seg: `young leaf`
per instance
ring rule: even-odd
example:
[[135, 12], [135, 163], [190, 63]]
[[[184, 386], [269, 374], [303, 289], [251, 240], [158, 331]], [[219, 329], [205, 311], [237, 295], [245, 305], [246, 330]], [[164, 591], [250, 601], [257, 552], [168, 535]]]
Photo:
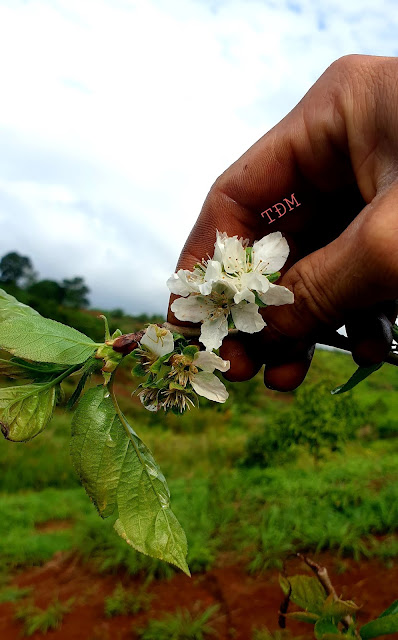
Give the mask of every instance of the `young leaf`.
[[340, 394], [350, 390], [353, 388], [374, 372], [381, 368], [384, 362], [368, 367], [359, 367], [347, 382], [335, 388], [330, 392], [334, 395]]
[[170, 494], [164, 477], [151, 453], [128, 423], [122, 414], [118, 413], [106, 388], [100, 386], [88, 391], [79, 402], [72, 423], [72, 433], [71, 454], [76, 469], [87, 492], [93, 501], [102, 517], [107, 517], [118, 510], [118, 518], [114, 528], [129, 544], [142, 553], [173, 563], [189, 574], [189, 570], [186, 563], [187, 545], [185, 533], [169, 506]]
[[90, 338], [76, 330], [53, 320], [47, 319], [37, 314], [33, 315], [26, 315], [15, 313], [2, 322], [0, 317], [0, 347], [19, 357], [40, 362], [46, 362], [67, 365], [80, 364], [89, 358], [94, 352], [97, 346]]
[[316, 622], [314, 629], [315, 638], [318, 640], [323, 640], [325, 634], [339, 634], [339, 630], [337, 626], [329, 619], [325, 618], [322, 618]]
[[285, 595], [289, 594], [289, 589], [291, 589], [290, 598], [297, 605], [309, 612], [318, 615], [322, 616], [323, 605], [326, 598], [326, 592], [316, 578], [303, 575], [297, 575], [287, 578], [280, 575], [280, 585]]
[[360, 632], [360, 636], [362, 640], [367, 640], [378, 637], [384, 635], [395, 634], [398, 630], [398, 613], [390, 615], [384, 615], [368, 623], [361, 627]]
[[354, 602], [350, 601], [344, 601], [340, 599], [335, 600], [332, 594], [325, 601], [323, 607], [323, 617], [332, 618], [336, 621], [343, 619], [346, 615], [352, 616], [356, 614], [359, 608]]
[[56, 388], [47, 384], [28, 384], [21, 386], [17, 386], [0, 389], [0, 424], [2, 432], [6, 439], [16, 442], [24, 442], [33, 438], [43, 430], [51, 418], [55, 402], [56, 394]]

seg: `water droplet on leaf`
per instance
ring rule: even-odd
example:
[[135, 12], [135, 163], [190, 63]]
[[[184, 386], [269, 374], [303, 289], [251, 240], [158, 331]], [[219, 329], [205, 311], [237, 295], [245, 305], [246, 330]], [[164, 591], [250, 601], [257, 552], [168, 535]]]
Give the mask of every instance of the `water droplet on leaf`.
[[158, 495], [162, 508], [166, 509], [167, 508], [169, 507], [169, 500], [167, 496], [161, 492], [159, 492]]
[[146, 462], [145, 465], [147, 471], [150, 476], [154, 477], [158, 477], [158, 471], [155, 465], [151, 462]]
[[109, 434], [108, 434], [107, 438], [105, 442], [106, 446], [111, 447], [109, 448], [114, 448], [116, 445], [115, 441], [113, 440]]

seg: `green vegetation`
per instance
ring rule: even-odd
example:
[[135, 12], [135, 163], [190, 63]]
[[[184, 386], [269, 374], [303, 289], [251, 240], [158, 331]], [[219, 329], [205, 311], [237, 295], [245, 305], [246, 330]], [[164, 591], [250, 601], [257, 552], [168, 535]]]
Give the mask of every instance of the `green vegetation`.
[[[369, 640], [383, 635], [395, 635], [398, 630], [398, 600], [396, 600], [376, 618], [362, 626], [357, 622], [356, 617], [360, 607], [354, 602], [350, 600], [344, 600], [338, 596], [336, 591], [330, 580], [326, 567], [322, 567], [310, 559], [303, 557], [304, 562], [311, 567], [316, 576], [301, 575], [289, 576], [280, 574], [280, 585], [284, 595], [284, 600], [280, 614], [283, 618], [285, 624], [292, 620], [296, 620], [312, 625], [316, 640], [329, 640], [349, 638], [360, 638], [364, 640]], [[288, 611], [291, 602], [300, 607], [298, 611]]]
[[287, 630], [283, 630], [277, 631], [273, 633], [269, 631], [269, 630], [265, 628], [257, 629], [253, 632], [252, 640], [308, 640], [308, 638], [301, 637], [295, 636], [293, 637]]
[[135, 615], [143, 611], [147, 611], [150, 607], [153, 597], [144, 587], [133, 592], [125, 589], [121, 583], [118, 583], [111, 595], [105, 598], [104, 605], [104, 611], [107, 618], [123, 615]]
[[20, 588], [13, 586], [4, 586], [0, 591], [0, 604], [7, 602], [15, 602], [25, 598], [31, 594], [32, 590], [31, 588]]
[[56, 599], [54, 599], [46, 609], [41, 609], [30, 603], [23, 603], [17, 607], [15, 615], [16, 620], [23, 622], [23, 635], [30, 636], [37, 632], [45, 634], [49, 631], [59, 628], [65, 615], [70, 611], [73, 604], [73, 599], [68, 600], [65, 604]]
[[[221, 408], [202, 402], [200, 411], [194, 410], [181, 417], [172, 415], [160, 416], [147, 412], [130, 395], [134, 383], [121, 370], [119, 382], [122, 409], [137, 432], [152, 449], [169, 481], [174, 510], [187, 534], [189, 548], [188, 563], [193, 573], [210, 569], [221, 551], [234, 551], [236, 559], [244, 557], [251, 572], [280, 564], [287, 554], [296, 551], [331, 549], [342, 556], [367, 557], [377, 556], [387, 563], [393, 562], [398, 553], [398, 443], [394, 429], [397, 398], [394, 368], [385, 366], [351, 392], [352, 404], [357, 416], [355, 429], [347, 428], [350, 440], [344, 432], [335, 452], [335, 442], [325, 441], [321, 448], [322, 457], [314, 460], [306, 443], [286, 446], [285, 433], [289, 429], [305, 391], [282, 395], [263, 389], [260, 375], [250, 382], [228, 386], [232, 398]], [[114, 533], [112, 517], [103, 523], [85, 496], [71, 463], [68, 443], [72, 416], [57, 410], [50, 424], [38, 439], [22, 444], [0, 441], [0, 500], [3, 517], [0, 521], [0, 566], [7, 570], [42, 563], [59, 550], [76, 550], [100, 572], [116, 572], [122, 567], [132, 575], [142, 574], [168, 578], [174, 570], [163, 562], [138, 554]], [[345, 402], [346, 396], [332, 397], [322, 383], [326, 376], [333, 385], [355, 368], [343, 353], [318, 352], [306, 386], [317, 390], [319, 402]], [[271, 441], [271, 455], [261, 459], [261, 446], [253, 449], [253, 442], [262, 442]], [[65, 527], [52, 530], [43, 526], [47, 521], [66, 521]], [[309, 403], [304, 408], [308, 416]]]
[[215, 635], [215, 631], [209, 623], [209, 621], [218, 609], [217, 605], [207, 608], [202, 614], [193, 614], [187, 610], [179, 610], [174, 614], [169, 614], [158, 620], [151, 620], [145, 629], [134, 630], [140, 640], [204, 640], [209, 637]]

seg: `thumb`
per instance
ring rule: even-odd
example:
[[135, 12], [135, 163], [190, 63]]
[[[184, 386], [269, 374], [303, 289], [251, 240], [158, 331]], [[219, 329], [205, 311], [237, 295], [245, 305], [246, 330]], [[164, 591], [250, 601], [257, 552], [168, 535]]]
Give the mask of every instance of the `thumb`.
[[281, 307], [271, 307], [264, 309], [263, 315], [268, 326], [280, 334], [298, 339], [316, 338], [318, 333], [327, 326], [337, 328], [343, 324], [345, 316], [352, 311], [364, 309], [381, 302], [398, 298], [398, 230], [396, 222], [396, 205], [398, 194], [398, 188], [394, 187], [388, 194], [376, 197], [354, 220], [339, 237], [324, 247], [308, 255], [293, 265], [278, 282], [294, 292], [294, 304]]

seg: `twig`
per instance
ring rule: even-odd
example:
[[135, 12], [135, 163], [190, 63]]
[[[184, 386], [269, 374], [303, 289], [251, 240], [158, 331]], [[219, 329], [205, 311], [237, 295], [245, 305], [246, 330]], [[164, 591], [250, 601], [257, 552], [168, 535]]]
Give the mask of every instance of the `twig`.
[[[333, 600], [338, 601], [339, 598], [333, 585], [328, 574], [326, 567], [323, 567], [314, 561], [302, 554], [298, 553], [297, 556], [308, 566], [309, 566], [316, 576], [318, 580], [324, 589], [328, 596], [332, 596]], [[340, 621], [347, 630], [352, 627], [353, 621], [352, 617], [349, 614]]]

